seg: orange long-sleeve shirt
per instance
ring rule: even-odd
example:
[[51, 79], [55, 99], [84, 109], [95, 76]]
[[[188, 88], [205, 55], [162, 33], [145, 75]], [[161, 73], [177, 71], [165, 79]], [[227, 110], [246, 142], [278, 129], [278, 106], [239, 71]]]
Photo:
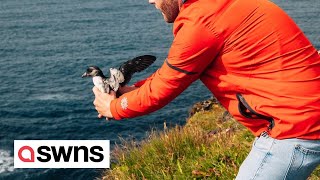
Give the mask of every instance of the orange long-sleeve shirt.
[[221, 103], [237, 120], [248, 128], [257, 136], [263, 131], [268, 131], [271, 136], [278, 139], [290, 138], [315, 139], [320, 139], [320, 58], [316, 50], [303, 33], [286, 13], [273, 3], [267, 0], [188, 0], [183, 5], [173, 27], [174, 39], [166, 60], [160, 69], [142, 83], [139, 83], [140, 88], [125, 94], [111, 102], [111, 112], [115, 119], [128, 118], [144, 115], [159, 109], [171, 101], [189, 86], [194, 80], [200, 79]]

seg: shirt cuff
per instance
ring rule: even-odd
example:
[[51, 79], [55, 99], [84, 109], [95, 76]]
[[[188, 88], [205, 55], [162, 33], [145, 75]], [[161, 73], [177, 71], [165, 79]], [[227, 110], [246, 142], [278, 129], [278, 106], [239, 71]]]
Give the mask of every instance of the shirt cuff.
[[116, 109], [117, 107], [116, 108], [117, 102], [118, 99], [115, 99], [111, 101], [110, 106], [110, 110], [112, 115], [115, 120], [121, 120], [122, 119], [118, 113]]

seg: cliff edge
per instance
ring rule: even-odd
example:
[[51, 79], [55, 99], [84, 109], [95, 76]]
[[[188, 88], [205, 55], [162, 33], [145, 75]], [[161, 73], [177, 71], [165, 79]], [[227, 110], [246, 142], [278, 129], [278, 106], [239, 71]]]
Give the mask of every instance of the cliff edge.
[[[132, 142], [124, 141], [113, 150], [111, 156], [114, 162], [111, 165], [111, 169], [106, 170], [102, 178], [108, 180], [113, 179], [122, 180], [151, 179], [149, 180], [160, 179], [234, 179], [242, 162], [245, 158], [250, 150], [254, 137], [247, 129], [235, 121], [225, 109], [213, 98], [197, 103], [192, 107], [189, 113], [190, 117], [185, 126], [178, 126], [168, 129], [164, 123], [164, 130], [160, 132], [155, 131], [151, 132], [147, 139], [140, 142]], [[320, 167], [313, 173], [309, 180], [313, 180], [320, 179]]]

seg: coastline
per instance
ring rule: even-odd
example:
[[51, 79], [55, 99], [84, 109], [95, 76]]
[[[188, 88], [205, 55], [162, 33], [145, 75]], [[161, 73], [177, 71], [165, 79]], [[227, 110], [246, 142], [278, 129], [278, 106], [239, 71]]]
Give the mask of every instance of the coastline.
[[[248, 130], [229, 115], [229, 114], [215, 99], [211, 99], [197, 103], [192, 107], [189, 113], [190, 117], [185, 126], [176, 126], [170, 129], [166, 129], [166, 125], [164, 122], [164, 130], [160, 132], [156, 131], [152, 131], [146, 139], [140, 142], [132, 142], [125, 141], [121, 144], [116, 146], [111, 155], [114, 161], [111, 165], [111, 169], [107, 169], [101, 178], [106, 180], [113, 179], [133, 179], [131, 180], [140, 179], [234, 179], [242, 162], [246, 157], [251, 147], [254, 137]], [[320, 178], [320, 166], [313, 173], [309, 180], [315, 180]]]

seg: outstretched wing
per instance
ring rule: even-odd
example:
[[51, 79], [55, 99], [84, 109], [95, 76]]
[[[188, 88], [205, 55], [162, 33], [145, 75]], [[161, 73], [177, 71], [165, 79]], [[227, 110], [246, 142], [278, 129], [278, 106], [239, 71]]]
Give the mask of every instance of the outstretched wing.
[[156, 57], [151, 55], [142, 55], [144, 56], [139, 56], [127, 61], [120, 66], [119, 69], [122, 72], [124, 76], [125, 81], [119, 85], [123, 86], [128, 83], [131, 79], [132, 75], [137, 72], [140, 72], [144, 70], [152, 64], [156, 59]]

